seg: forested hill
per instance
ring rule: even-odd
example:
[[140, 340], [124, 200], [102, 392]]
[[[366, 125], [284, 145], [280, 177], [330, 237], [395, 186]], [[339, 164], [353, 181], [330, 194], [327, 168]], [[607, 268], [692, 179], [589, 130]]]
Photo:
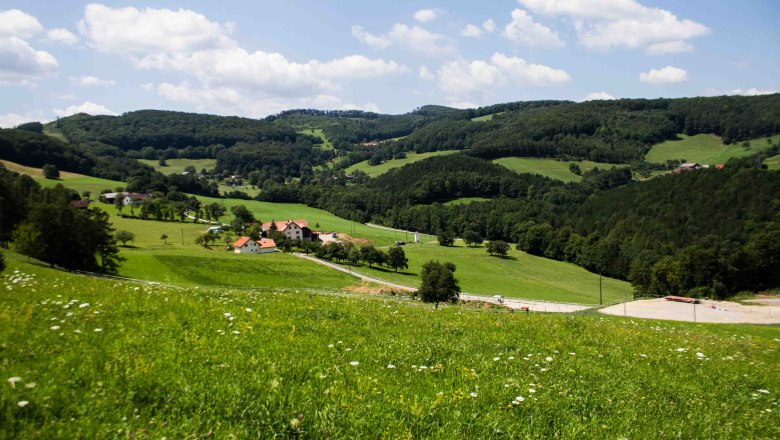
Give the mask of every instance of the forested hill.
[[267, 121], [236, 117], [229, 117], [179, 112], [152, 110], [143, 110], [126, 113], [120, 116], [92, 116], [81, 114], [59, 119], [49, 124], [49, 127], [58, 131], [72, 144], [80, 144], [88, 142], [98, 142], [117, 147], [123, 150], [139, 150], [144, 147], [159, 149], [207, 146], [219, 144], [229, 147], [240, 141], [254, 142], [269, 141], [283, 141], [294, 142], [298, 135], [292, 128], [281, 124], [275, 124]]

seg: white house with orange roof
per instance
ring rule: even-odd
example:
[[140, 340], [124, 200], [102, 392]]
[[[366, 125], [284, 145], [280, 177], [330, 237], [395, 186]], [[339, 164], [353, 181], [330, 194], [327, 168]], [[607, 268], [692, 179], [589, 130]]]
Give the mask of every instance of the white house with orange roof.
[[297, 220], [273, 221], [265, 223], [262, 226], [263, 231], [267, 233], [275, 229], [275, 230], [284, 234], [289, 240], [312, 241], [312, 233], [308, 226], [308, 221], [299, 219]]
[[251, 253], [256, 254], [271, 253], [276, 251], [276, 246], [274, 240], [265, 238], [256, 241], [247, 236], [241, 236], [233, 245], [235, 253]]

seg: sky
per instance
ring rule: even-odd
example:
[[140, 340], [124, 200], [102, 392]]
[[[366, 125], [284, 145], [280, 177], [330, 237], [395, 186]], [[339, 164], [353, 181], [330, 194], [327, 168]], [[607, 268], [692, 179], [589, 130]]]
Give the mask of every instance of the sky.
[[0, 128], [31, 121], [47, 121], [77, 113], [116, 115], [140, 109], [161, 109], [259, 118], [292, 108], [355, 109], [400, 115], [428, 103], [466, 108], [504, 102], [547, 99], [575, 100], [765, 94], [780, 91], [780, 1], [774, 0], [485, 0], [481, 1], [349, 0], [168, 0], [144, 1], [0, 0]]

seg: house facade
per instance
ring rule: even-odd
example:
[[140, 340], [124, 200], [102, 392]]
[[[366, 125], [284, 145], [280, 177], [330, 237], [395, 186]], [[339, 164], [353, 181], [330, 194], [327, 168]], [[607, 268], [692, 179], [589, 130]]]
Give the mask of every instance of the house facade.
[[245, 253], [258, 254], [271, 253], [276, 251], [276, 246], [274, 240], [264, 238], [256, 241], [246, 236], [240, 238], [233, 244], [235, 253]]
[[297, 220], [275, 221], [264, 223], [262, 226], [262, 230], [267, 234], [274, 230], [283, 233], [289, 240], [312, 241], [312, 232], [308, 226], [308, 221], [299, 219]]

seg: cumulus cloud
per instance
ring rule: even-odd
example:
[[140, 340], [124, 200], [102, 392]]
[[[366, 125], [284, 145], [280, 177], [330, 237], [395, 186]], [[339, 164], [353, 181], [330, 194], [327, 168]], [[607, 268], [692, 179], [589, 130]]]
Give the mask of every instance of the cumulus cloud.
[[[537, 14], [565, 17], [574, 23], [580, 43], [590, 49], [607, 50], [615, 47], [646, 48], [659, 43], [682, 42], [689, 39], [709, 34], [709, 29], [704, 25], [688, 19], [680, 19], [669, 11], [653, 7], [647, 7], [634, 0], [597, 0], [585, 2], [578, 0], [518, 0], [522, 5]], [[663, 50], [657, 47], [654, 51]]]
[[667, 66], [660, 69], [652, 69], [647, 72], [643, 72], [639, 74], [639, 80], [642, 82], [652, 84], [674, 84], [689, 81], [687, 71], [683, 69], [671, 66]]
[[609, 93], [602, 91], [598, 92], [593, 92], [589, 93], [582, 98], [581, 101], [604, 100], [612, 100], [617, 99]]
[[23, 39], [28, 39], [42, 32], [45, 29], [35, 17], [17, 9], [13, 9], [0, 12], [0, 37], [7, 37], [14, 36]]
[[431, 9], [423, 9], [415, 12], [414, 17], [418, 22], [424, 23], [429, 22], [435, 20], [438, 16], [438, 11]]
[[12, 113], [0, 114], [0, 128], [12, 128], [17, 126], [23, 123], [32, 122], [36, 121], [45, 122], [44, 115], [40, 112], [35, 112], [31, 113], [22, 114]]
[[77, 36], [68, 30], [64, 28], [55, 28], [50, 30], [46, 32], [46, 37], [48, 40], [68, 45], [73, 45], [77, 44], [79, 40]]
[[112, 86], [117, 84], [114, 80], [105, 80], [89, 75], [86, 76], [76, 77], [70, 77], [69, 79], [75, 84], [88, 87], [91, 86]]
[[55, 58], [47, 52], [34, 50], [27, 42], [17, 37], [13, 36], [6, 38], [0, 38], [0, 83], [11, 84], [29, 84], [33, 80], [52, 75], [56, 73], [58, 68], [58, 64]]
[[521, 58], [507, 56], [501, 53], [494, 53], [489, 60], [457, 60], [448, 62], [441, 66], [436, 75], [439, 89], [452, 96], [451, 101], [465, 102], [471, 100], [475, 96], [485, 96], [498, 87], [510, 84], [518, 86], [543, 86], [567, 83], [571, 79], [567, 72], [544, 65], [528, 63]]
[[480, 37], [483, 32], [481, 28], [477, 26], [472, 24], [468, 24], [461, 32], [461, 35], [467, 37]]
[[777, 90], [750, 88], [745, 90], [739, 89], [732, 90], [729, 94], [733, 95], [756, 96], [761, 95], [765, 95], [777, 93]]
[[372, 34], [364, 30], [361, 26], [355, 25], [352, 26], [352, 35], [363, 43], [378, 49], [382, 49], [394, 44], [401, 46], [411, 51], [433, 56], [440, 56], [454, 54], [456, 50], [454, 43], [448, 38], [441, 34], [431, 32], [418, 26], [408, 26], [397, 22], [387, 34], [379, 35]]
[[491, 33], [495, 31], [497, 27], [495, 22], [491, 19], [486, 19], [482, 24], [483, 29], [487, 32]]
[[565, 44], [552, 29], [534, 21], [532, 17], [525, 11], [520, 9], [516, 9], [511, 12], [512, 21], [505, 26], [503, 34], [506, 38], [515, 43], [528, 46], [557, 47], [563, 47]]
[[73, 105], [63, 109], [52, 109], [53, 113], [58, 116], [64, 117], [79, 113], [86, 113], [90, 115], [117, 115], [117, 113], [112, 111], [103, 105], [94, 103], [90, 101], [86, 101], [81, 104]]
[[435, 78], [435, 76], [426, 66], [422, 66], [419, 70], [419, 77], [427, 81], [431, 80]]

